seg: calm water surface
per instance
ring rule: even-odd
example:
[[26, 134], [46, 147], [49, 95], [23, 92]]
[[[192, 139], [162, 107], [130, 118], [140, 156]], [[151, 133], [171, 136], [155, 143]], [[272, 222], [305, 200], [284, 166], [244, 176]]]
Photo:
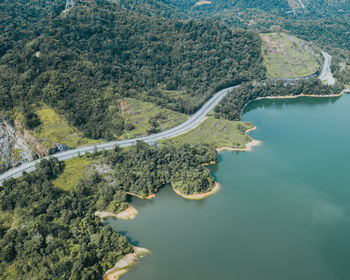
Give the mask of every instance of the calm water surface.
[[259, 101], [250, 105], [244, 116], [244, 121], [251, 121], [259, 128], [250, 135], [263, 141], [263, 145], [256, 147], [252, 153], [223, 152], [220, 162], [212, 167], [213, 174], [222, 187], [219, 192], [203, 201], [187, 201], [175, 195], [169, 187], [164, 187], [153, 201], [134, 200], [133, 204], [140, 212], [134, 221], [109, 220], [116, 231], [125, 233], [133, 244], [151, 249], [152, 253], [140, 261], [122, 280], [207, 280], [211, 279], [254, 280], [317, 280], [350, 279], [350, 94], [337, 99], [305, 98], [289, 100]]

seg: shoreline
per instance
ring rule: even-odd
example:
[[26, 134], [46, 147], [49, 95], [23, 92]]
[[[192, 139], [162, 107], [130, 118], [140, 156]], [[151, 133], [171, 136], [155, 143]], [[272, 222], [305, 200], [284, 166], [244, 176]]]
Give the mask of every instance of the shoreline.
[[128, 195], [136, 197], [142, 199], [152, 199], [156, 197], [156, 193], [154, 193], [144, 197], [130, 192], [126, 192]]
[[212, 195], [218, 191], [220, 187], [219, 183], [215, 182], [214, 188], [208, 192], [204, 193], [197, 193], [189, 195], [184, 194], [178, 190], [172, 187], [173, 190], [176, 194], [185, 199], [192, 200], [201, 200], [207, 198], [207, 197]]
[[[245, 144], [245, 148], [237, 148], [227, 147], [225, 146], [216, 148], [217, 153], [218, 152], [227, 151], [252, 151], [253, 147], [256, 146], [261, 145], [262, 143], [262, 141], [254, 139], [251, 139], [253, 140]], [[247, 134], [257, 129], [256, 125], [251, 128], [246, 130], [245, 133], [246, 134]]]
[[253, 140], [247, 143], [245, 148], [240, 148], [224, 147], [220, 147], [216, 149], [218, 152], [227, 151], [238, 151], [249, 152], [253, 150], [253, 147], [257, 146], [262, 144], [262, 141], [253, 139], [255, 140]]
[[202, 166], [207, 166], [212, 165], [218, 163], [215, 161], [211, 161], [207, 163], [202, 164], [204, 165]]
[[245, 133], [246, 134], [247, 134], [257, 129], [257, 127], [255, 125], [251, 128], [246, 130]]
[[134, 265], [135, 265], [138, 260], [150, 253], [150, 250], [143, 248], [134, 246], [134, 252], [126, 255], [115, 264], [114, 267], [108, 270], [104, 273], [103, 278], [105, 280], [118, 280], [120, 276], [124, 274]]
[[[344, 94], [346, 93], [350, 93], [350, 88], [349, 88], [342, 90], [339, 94], [323, 95], [312, 94], [310, 95], [301, 94], [297, 95], [277, 96], [272, 96], [258, 97], [255, 99], [246, 103], [243, 107], [241, 113], [241, 118], [242, 118], [245, 108], [251, 103], [255, 101], [267, 99], [269, 100], [278, 99], [294, 99], [302, 97], [323, 98], [331, 98], [340, 97]], [[245, 148], [220, 147], [219, 146], [216, 150], [219, 152], [226, 151], [252, 151], [252, 147], [257, 146], [262, 144], [262, 142], [258, 140], [253, 139], [252, 141], [247, 143]], [[256, 125], [252, 128], [245, 131], [246, 134], [256, 129]]]
[[97, 216], [101, 218], [101, 221], [104, 221], [105, 218], [112, 217], [118, 219], [126, 220], [130, 220], [135, 219], [138, 213], [138, 210], [131, 206], [128, 207], [128, 208], [122, 211], [117, 214], [111, 213], [113, 212], [103, 211], [97, 211], [95, 212], [95, 216]]
[[304, 94], [294, 95], [281, 96], [281, 95], [274, 96], [258, 97], [254, 100], [273, 99], [293, 99], [303, 97], [323, 98], [331, 98], [343, 96], [342, 95], [346, 92], [348, 91], [344, 90], [338, 94], [322, 95], [313, 94], [309, 95]]
[[302, 94], [296, 95], [292, 95], [280, 96], [282, 95], [272, 96], [258, 97], [253, 100], [247, 102], [243, 107], [241, 111], [240, 117], [241, 119], [247, 106], [251, 103], [255, 101], [267, 99], [271, 100], [274, 99], [294, 99], [302, 97], [322, 98], [331, 98], [340, 97], [344, 94], [346, 93], [350, 93], [350, 87], [349, 89], [345, 89], [340, 92], [339, 94], [323, 95], [319, 95], [315, 94], [309, 95]]

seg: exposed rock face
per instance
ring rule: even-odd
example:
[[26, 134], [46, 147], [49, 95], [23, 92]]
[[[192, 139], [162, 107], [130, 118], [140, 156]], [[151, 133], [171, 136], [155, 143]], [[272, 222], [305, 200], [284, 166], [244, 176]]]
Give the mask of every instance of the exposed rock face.
[[14, 126], [8, 121], [4, 119], [0, 116], [0, 174], [11, 168], [30, 161], [56, 153], [68, 150], [70, 148], [64, 144], [53, 144], [53, 147], [48, 149], [43, 145], [41, 140], [34, 137], [30, 132], [25, 129], [17, 118], [14, 122]]
[[24, 139], [18, 136], [18, 134], [12, 125], [8, 122], [0, 117], [0, 172], [3, 172], [8, 169], [26, 162], [32, 161], [34, 157], [33, 153], [31, 149]]

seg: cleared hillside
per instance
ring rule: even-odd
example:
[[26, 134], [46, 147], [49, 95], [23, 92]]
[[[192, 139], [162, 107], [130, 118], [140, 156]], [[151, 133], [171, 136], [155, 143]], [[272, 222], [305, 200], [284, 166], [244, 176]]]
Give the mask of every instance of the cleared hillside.
[[267, 71], [267, 78], [280, 78], [291, 77], [291, 78], [308, 76], [317, 72], [320, 66], [317, 60], [316, 55], [311, 48], [307, 46], [304, 42], [284, 33], [262, 33], [261, 37], [264, 43], [262, 49], [264, 61]]

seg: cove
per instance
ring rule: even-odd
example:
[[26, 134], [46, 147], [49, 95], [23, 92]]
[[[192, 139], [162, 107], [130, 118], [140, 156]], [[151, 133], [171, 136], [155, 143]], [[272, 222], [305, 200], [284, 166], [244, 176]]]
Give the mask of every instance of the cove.
[[202, 201], [187, 201], [173, 193], [171, 187], [163, 187], [153, 200], [133, 199], [132, 204], [140, 212], [134, 221], [127, 221], [108, 219], [114, 230], [124, 233], [133, 244], [150, 249], [152, 253], [138, 262], [128, 273], [122, 276], [121, 280], [193, 280], [226, 279], [249, 280], [346, 280], [350, 279], [350, 132], [350, 94], [337, 98], [305, 98], [256, 101], [247, 107], [243, 119], [256, 125], [258, 129], [249, 134], [254, 138], [262, 141], [263, 145], [254, 148], [252, 152], [222, 152], [219, 163], [210, 167], [221, 189], [215, 194]]

